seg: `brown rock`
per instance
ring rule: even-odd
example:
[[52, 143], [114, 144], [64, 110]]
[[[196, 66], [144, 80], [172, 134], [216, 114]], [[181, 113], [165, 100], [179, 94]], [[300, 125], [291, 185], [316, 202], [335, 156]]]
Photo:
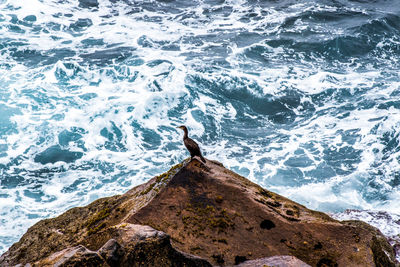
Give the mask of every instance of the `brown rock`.
[[63, 250], [52, 254], [48, 257], [35, 263], [34, 266], [74, 266], [78, 267], [83, 266], [112, 266], [125, 266], [129, 267], [142, 266], [164, 266], [211, 267], [211, 264], [205, 260], [198, 257], [186, 254], [176, 250], [171, 245], [169, 236], [148, 226], [129, 224], [125, 223], [113, 227], [116, 239], [109, 239], [97, 252], [91, 251], [81, 245]]
[[65, 249], [59, 252], [57, 252], [46, 258], [40, 261], [35, 263], [34, 266], [60, 266], [58, 267], [70, 266], [68, 267], [77, 266], [75, 267], [82, 266], [92, 267], [101, 266], [106, 266], [104, 260], [95, 252], [89, 250], [83, 246], [80, 245], [75, 247]]
[[307, 264], [293, 256], [272, 256], [274, 257], [261, 258], [261, 259], [245, 261], [245, 262], [238, 265], [236, 266], [241, 267], [262, 267], [266, 266], [283, 267], [311, 267], [311, 266]]
[[82, 245], [98, 254], [109, 265], [116, 264], [138, 266], [143, 262], [149, 266], [179, 266], [188, 263], [206, 267], [210, 263], [184, 253], [189, 253], [203, 258], [216, 265], [232, 265], [273, 256], [293, 256], [312, 266], [395, 266], [396, 262], [393, 249], [377, 229], [365, 223], [356, 221], [340, 222], [323, 213], [310, 210], [299, 204], [272, 192], [268, 191], [227, 169], [220, 164], [209, 160], [204, 164], [195, 159], [190, 162], [179, 164], [166, 173], [153, 178], [147, 183], [134, 188], [123, 195], [100, 199], [85, 207], [72, 209], [56, 218], [41, 221], [29, 229], [25, 235], [0, 258], [0, 266], [31, 263], [41, 260], [58, 251]]
[[112, 267], [117, 266], [119, 265], [120, 261], [123, 256], [125, 252], [124, 250], [118, 242], [114, 239], [109, 239], [98, 251], [98, 252], [101, 256], [107, 263], [109, 265]]
[[[114, 260], [113, 262], [107, 261], [115, 266], [188, 266], [211, 267], [210, 263], [203, 259], [178, 251], [172, 247], [169, 236], [163, 232], [154, 229], [145, 225], [137, 225], [126, 223], [124, 223], [113, 227], [114, 234], [116, 241], [108, 241], [99, 251], [109, 250]], [[114, 252], [120, 247], [120, 251], [118, 254]], [[98, 252], [102, 255], [105, 253]]]

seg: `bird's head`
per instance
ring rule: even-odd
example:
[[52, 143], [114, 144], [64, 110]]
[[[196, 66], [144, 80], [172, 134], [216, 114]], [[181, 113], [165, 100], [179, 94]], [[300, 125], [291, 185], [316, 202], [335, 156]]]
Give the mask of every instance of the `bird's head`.
[[187, 130], [186, 126], [182, 125], [183, 126], [176, 127], [178, 128], [185, 131], [186, 130]]

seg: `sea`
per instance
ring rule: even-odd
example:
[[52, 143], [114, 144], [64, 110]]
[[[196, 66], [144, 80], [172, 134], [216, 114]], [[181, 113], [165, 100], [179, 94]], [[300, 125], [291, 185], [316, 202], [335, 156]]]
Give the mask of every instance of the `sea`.
[[99, 198], [123, 193], [165, 171], [190, 156], [182, 142], [183, 133], [176, 126], [186, 125], [192, 138], [198, 142], [206, 158], [219, 161], [225, 166], [258, 184], [313, 209], [326, 212], [339, 219], [361, 219], [377, 227], [394, 242], [400, 238], [400, 0], [77, 0], [0, 0], [0, 253], [4, 252], [39, 220], [56, 216], [73, 207], [86, 205]]

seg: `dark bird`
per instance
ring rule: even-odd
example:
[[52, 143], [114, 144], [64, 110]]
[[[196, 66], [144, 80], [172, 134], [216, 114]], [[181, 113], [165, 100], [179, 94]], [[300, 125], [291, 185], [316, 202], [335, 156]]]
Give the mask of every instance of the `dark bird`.
[[183, 130], [184, 132], [184, 136], [183, 138], [184, 144], [190, 153], [192, 160], [194, 156], [199, 156], [201, 160], [205, 163], [206, 163], [206, 161], [204, 157], [202, 155], [199, 147], [197, 143], [192, 139], [188, 137], [188, 131], [187, 127], [182, 125], [183, 126], [176, 127]]

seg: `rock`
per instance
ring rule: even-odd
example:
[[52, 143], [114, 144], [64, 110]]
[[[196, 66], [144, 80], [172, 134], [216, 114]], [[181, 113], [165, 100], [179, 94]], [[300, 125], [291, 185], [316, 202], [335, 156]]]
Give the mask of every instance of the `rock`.
[[[43, 220], [32, 226], [22, 238], [0, 257], [0, 266], [9, 266], [39, 262], [51, 258], [85, 261], [89, 265], [89, 258], [98, 265], [119, 266], [200, 266], [247, 264], [278, 260], [286, 264], [299, 260], [311, 266], [396, 266], [394, 250], [378, 229], [359, 221], [338, 221], [323, 213], [307, 209], [306, 207], [258, 186], [241, 176], [223, 167], [220, 163], [208, 160], [206, 165], [195, 159], [176, 165], [167, 172], [154, 178], [122, 195], [99, 199], [87, 206], [71, 209], [56, 218]], [[67, 252], [73, 257], [65, 257]]]
[[139, 225], [123, 223], [114, 227], [118, 231], [118, 235], [121, 240], [124, 244], [128, 244], [132, 242], [144, 241], [150, 239], [162, 239], [167, 237], [167, 236], [164, 232], [158, 231], [149, 226], [145, 225]]
[[[156, 194], [154, 198], [127, 219], [128, 222], [149, 225], [170, 235], [177, 249], [200, 256], [215, 264], [235, 265], [244, 261], [278, 255], [292, 255], [312, 266], [325, 263], [342, 266], [371, 266], [382, 263], [387, 259], [394, 265], [394, 253], [390, 248], [382, 247], [372, 252], [375, 237], [384, 237], [374, 228], [364, 224], [354, 225], [337, 221], [323, 213], [310, 210], [299, 204], [262, 188], [242, 177], [213, 162], [207, 162], [206, 166], [194, 159], [172, 177], [166, 186]], [[374, 257], [380, 253], [387, 254], [387, 258]]]
[[37, 262], [33, 265], [42, 266], [100, 266], [109, 266], [113, 267], [122, 266], [176, 266], [211, 267], [210, 263], [203, 259], [190, 255], [178, 251], [171, 246], [169, 236], [148, 226], [128, 224], [125, 223], [114, 227], [116, 237], [119, 241], [115, 239], [110, 239], [97, 251], [91, 251], [81, 245], [69, 248], [63, 250], [52, 254], [44, 259]]
[[111, 266], [111, 267], [118, 266], [121, 258], [122, 258], [125, 252], [124, 251], [120, 244], [114, 239], [109, 239], [98, 251], [99, 255], [107, 262], [107, 264]]
[[59, 252], [57, 252], [44, 259], [40, 261], [35, 263], [36, 266], [56, 266], [60, 267], [69, 266], [69, 267], [76, 266], [76, 267], [83, 266], [94, 266], [92, 267], [101, 266], [106, 266], [104, 260], [100, 256], [100, 255], [95, 252], [89, 250], [83, 246], [80, 245], [75, 247], [65, 249]]
[[261, 259], [246, 261], [245, 262], [238, 265], [236, 266], [241, 267], [261, 267], [265, 266], [284, 267], [311, 267], [311, 266], [296, 258], [297, 257], [289, 256], [276, 256], [272, 257], [262, 258]]
[[169, 236], [148, 226], [129, 224], [123, 224], [115, 227], [117, 230], [118, 234], [116, 234], [118, 240], [122, 243], [125, 253], [119, 262], [119, 266], [188, 266], [211, 267], [210, 263], [203, 259], [178, 251], [172, 247]]

